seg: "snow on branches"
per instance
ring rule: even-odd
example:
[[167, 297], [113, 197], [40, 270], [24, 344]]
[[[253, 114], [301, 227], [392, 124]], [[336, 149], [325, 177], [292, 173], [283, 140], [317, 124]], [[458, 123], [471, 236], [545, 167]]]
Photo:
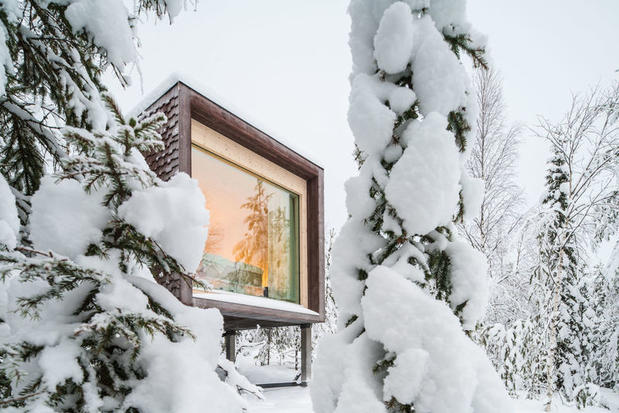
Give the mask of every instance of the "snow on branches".
[[[241, 412], [245, 403], [237, 394], [239, 388], [257, 391], [226, 363], [220, 363], [223, 319], [217, 310], [202, 310], [185, 306], [155, 280], [173, 273], [191, 284], [207, 235], [208, 216], [203, 195], [194, 180], [181, 173], [164, 183], [149, 169], [142, 155], [163, 146], [157, 131], [166, 120], [160, 113], [140, 120], [124, 119], [112, 98], [106, 95], [100, 76], [110, 66], [124, 85], [130, 80], [124, 75], [125, 66], [136, 64], [135, 15], [129, 13], [122, 0], [13, 0], [0, 2], [0, 83], [0, 282], [0, 407], [3, 411], [72, 412], [76, 411], [173, 412], [199, 412], [206, 406], [217, 412]], [[173, 18], [185, 6], [185, 0], [138, 0], [134, 11]]]
[[543, 323], [546, 328], [548, 407], [557, 391], [564, 399], [581, 407], [597, 403], [597, 390], [594, 384], [595, 374], [592, 369], [594, 350], [595, 315], [593, 311], [586, 311], [592, 300], [586, 281], [587, 251], [595, 251], [601, 242], [613, 239], [619, 229], [619, 191], [617, 187], [617, 173], [619, 166], [619, 82], [608, 89], [595, 89], [585, 96], [574, 96], [570, 107], [562, 120], [554, 124], [543, 118], [537, 134], [550, 144], [552, 156], [548, 163], [545, 194], [543, 202], [543, 213], [547, 216], [548, 224], [539, 235], [540, 263], [536, 271], [540, 291]]
[[349, 10], [352, 18], [350, 41], [353, 60], [352, 88], [350, 96], [349, 122], [355, 137], [359, 174], [346, 184], [349, 217], [334, 246], [333, 285], [340, 316], [339, 333], [324, 339], [319, 348], [312, 390], [312, 397], [316, 413], [346, 412], [353, 409], [359, 412], [506, 412], [510, 410], [505, 392], [496, 373], [484, 355], [463, 331], [472, 329], [483, 312], [488, 298], [484, 256], [458, 238], [455, 225], [479, 206], [480, 186], [463, 172], [467, 153], [466, 140], [475, 122], [475, 107], [461, 58], [465, 53], [483, 67], [483, 45], [466, 20], [464, 2], [432, 0], [388, 1], [352, 0]]
[[[28, 196], [33, 194], [38, 188], [45, 169], [46, 157], [58, 162], [66, 155], [64, 144], [59, 128], [65, 126], [92, 129], [103, 129], [108, 121], [105, 105], [100, 96], [106, 89], [99, 78], [110, 67], [124, 86], [131, 83], [125, 69], [138, 63], [137, 42], [135, 27], [137, 16], [129, 12], [122, 0], [64, 0], [60, 1], [38, 0], [4, 0], [0, 4], [0, 129], [0, 171], [13, 188]], [[187, 0], [141, 0], [134, 2], [137, 13], [153, 13], [160, 18], [167, 15], [171, 20], [184, 6]], [[28, 209], [28, 203], [20, 201], [20, 209]]]
[[[2, 282], [0, 305], [0, 355], [3, 363], [0, 379], [3, 409], [47, 411], [76, 411], [197, 412], [207, 405], [220, 412], [239, 412], [244, 404], [233, 388], [221, 381], [216, 373], [221, 351], [219, 341], [222, 331], [222, 318], [218, 311], [188, 308], [153, 280], [164, 273], [178, 273], [189, 282], [202, 253], [208, 219], [204, 199], [195, 181], [182, 174], [167, 183], [161, 182], [148, 168], [139, 151], [161, 144], [156, 131], [166, 119], [162, 115], [127, 123], [111, 104], [117, 122], [106, 131], [91, 132], [76, 128], [65, 128], [65, 136], [73, 156], [64, 158], [59, 172], [43, 179], [41, 187], [33, 196], [30, 226], [31, 243], [23, 237], [16, 246], [14, 238], [5, 236], [0, 247], [0, 275]], [[14, 230], [17, 207], [8, 203], [2, 207], [1, 224]], [[171, 216], [170, 220], [144, 221], [162, 215]]]

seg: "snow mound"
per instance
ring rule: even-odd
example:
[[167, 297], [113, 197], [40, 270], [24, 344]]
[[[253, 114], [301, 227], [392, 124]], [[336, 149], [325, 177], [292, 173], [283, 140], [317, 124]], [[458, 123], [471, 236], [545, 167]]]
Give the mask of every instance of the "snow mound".
[[382, 18], [377, 32], [374, 38], [374, 54], [379, 68], [383, 70], [387, 73], [397, 73], [403, 71], [406, 67], [410, 60], [413, 46], [413, 21], [410, 8], [406, 3], [400, 2], [396, 2], [385, 11]]
[[466, 92], [467, 78], [460, 62], [444, 40], [442, 35], [435, 29], [434, 23], [428, 15], [415, 21], [416, 36], [421, 39], [416, 47], [413, 59], [413, 82], [416, 94], [419, 99], [421, 112], [426, 115], [432, 112], [438, 112], [445, 116], [450, 112], [466, 104]]
[[380, 81], [370, 76], [357, 76], [353, 82], [350, 98], [350, 105], [348, 114], [348, 118], [351, 129], [356, 138], [356, 142], [360, 150], [370, 155], [376, 153], [387, 145], [391, 139], [393, 126], [396, 119], [396, 114], [387, 107], [379, 97], [381, 86]]
[[139, 191], [135, 191], [129, 199], [119, 206], [118, 211], [119, 216], [129, 223], [135, 226], [138, 231], [157, 242], [189, 272], [194, 272], [200, 263], [208, 232], [209, 215], [205, 207], [205, 199], [199, 188], [196, 180], [183, 173], [179, 173], [160, 186], [152, 187]]
[[485, 193], [485, 184], [483, 179], [470, 177], [464, 170], [461, 176], [462, 195], [464, 206], [464, 213], [463, 218], [465, 222], [468, 222], [479, 216]]
[[396, 113], [401, 114], [410, 108], [416, 100], [416, 96], [414, 92], [410, 89], [406, 87], [396, 87], [389, 95], [389, 102], [391, 109], [395, 111]]
[[462, 241], [453, 241], [445, 248], [445, 252], [449, 258], [452, 272], [451, 275], [452, 291], [449, 297], [452, 310], [464, 305], [461, 316], [462, 326], [465, 330], [472, 330], [477, 322], [483, 315], [485, 311], [489, 296], [489, 288], [486, 275], [487, 267], [487, 263], [484, 255], [469, 244]]
[[183, 305], [163, 287], [142, 278], [131, 277], [130, 282], [156, 300], [164, 303], [178, 324], [188, 327], [196, 338], [187, 337], [176, 343], [171, 343], [165, 337], [158, 335], [149, 340], [140, 356], [140, 362], [148, 366], [149, 375], [140, 381], [125, 401], [125, 405], [135, 406], [142, 411], [157, 413], [180, 412], [203, 412], [206, 405], [210, 411], [225, 413], [238, 413], [245, 404], [235, 392], [233, 388], [222, 382], [215, 373], [221, 350], [219, 341], [223, 330], [223, 318], [217, 309], [200, 309]]
[[459, 198], [460, 184], [460, 169], [453, 166], [459, 164], [459, 153], [455, 143], [453, 134], [446, 130], [447, 124], [446, 118], [437, 113], [431, 113], [421, 122], [413, 122], [402, 135], [408, 146], [399, 160], [392, 169], [389, 182], [385, 189], [386, 198], [398, 211], [404, 221], [404, 228], [411, 234], [425, 234], [442, 225], [447, 225], [452, 221]]

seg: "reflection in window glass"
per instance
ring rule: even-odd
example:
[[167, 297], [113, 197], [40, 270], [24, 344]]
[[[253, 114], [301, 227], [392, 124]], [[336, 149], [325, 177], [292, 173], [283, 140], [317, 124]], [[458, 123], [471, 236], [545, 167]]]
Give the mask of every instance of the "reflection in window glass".
[[196, 178], [206, 199], [206, 206], [210, 213], [209, 234], [201, 264], [197, 272], [197, 277], [208, 282], [216, 289], [258, 296], [262, 296], [299, 303], [298, 214], [298, 196], [267, 181], [198, 147], [192, 146], [192, 177]]

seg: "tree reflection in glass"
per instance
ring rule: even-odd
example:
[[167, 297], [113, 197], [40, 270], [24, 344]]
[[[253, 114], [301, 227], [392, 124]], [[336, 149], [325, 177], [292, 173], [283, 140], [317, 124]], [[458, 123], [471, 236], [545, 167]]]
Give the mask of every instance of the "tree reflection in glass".
[[267, 194], [265, 190], [265, 186], [263, 181], [256, 179], [255, 194], [248, 198], [246, 202], [241, 205], [241, 209], [246, 209], [249, 213], [244, 220], [247, 228], [243, 238], [234, 247], [233, 251], [237, 262], [253, 263], [259, 267], [262, 271], [261, 284], [263, 288], [268, 286], [268, 281], [269, 269], [268, 265], [269, 245], [268, 218], [269, 214], [268, 203], [273, 194]]

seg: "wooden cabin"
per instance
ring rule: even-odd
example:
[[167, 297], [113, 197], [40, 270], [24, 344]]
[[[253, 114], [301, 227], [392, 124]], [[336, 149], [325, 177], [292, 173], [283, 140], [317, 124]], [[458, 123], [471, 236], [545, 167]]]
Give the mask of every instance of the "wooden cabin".
[[302, 359], [302, 381], [308, 381], [310, 374], [311, 348], [311, 324], [325, 321], [323, 197], [323, 169], [188, 85], [186, 81], [174, 80], [161, 89], [162, 94], [149, 98], [141, 115], [163, 112], [169, 120], [160, 132], [166, 147], [161, 151], [145, 155], [150, 168], [165, 181], [178, 172], [184, 172], [196, 179], [206, 198], [206, 206], [210, 213], [209, 235], [196, 277], [211, 287], [207, 290], [189, 286], [173, 274], [160, 282], [184, 303], [203, 308], [217, 308], [223, 314], [227, 357], [234, 360], [234, 334], [240, 329], [301, 325]]

